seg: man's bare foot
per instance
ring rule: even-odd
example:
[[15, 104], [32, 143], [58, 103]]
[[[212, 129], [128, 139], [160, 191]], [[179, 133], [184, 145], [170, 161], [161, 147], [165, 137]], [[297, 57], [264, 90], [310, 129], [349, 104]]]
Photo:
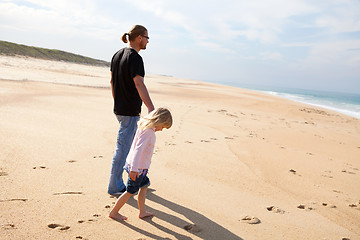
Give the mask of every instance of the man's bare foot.
[[144, 213], [139, 214], [139, 218], [141, 219], [154, 216], [154, 214], [150, 212], [145, 211]]
[[123, 221], [128, 219], [127, 217], [122, 215], [117, 212], [118, 213], [111, 213], [110, 211], [109, 217], [115, 220], [119, 221]]

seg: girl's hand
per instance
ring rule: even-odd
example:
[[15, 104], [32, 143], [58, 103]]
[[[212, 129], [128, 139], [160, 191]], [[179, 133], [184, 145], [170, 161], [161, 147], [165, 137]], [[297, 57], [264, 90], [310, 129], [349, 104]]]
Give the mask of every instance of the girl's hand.
[[139, 177], [139, 173], [134, 171], [132, 171], [129, 173], [129, 177], [134, 181], [136, 181], [136, 177], [137, 179]]

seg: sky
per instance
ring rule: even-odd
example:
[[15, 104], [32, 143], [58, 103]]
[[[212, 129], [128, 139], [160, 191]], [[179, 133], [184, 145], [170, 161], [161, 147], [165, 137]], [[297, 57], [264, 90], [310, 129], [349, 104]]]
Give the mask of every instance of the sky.
[[0, 40], [39, 47], [62, 50], [98, 59], [109, 61], [117, 50], [128, 45], [120, 40], [123, 33], [128, 32], [134, 24], [140, 24], [147, 28], [150, 39], [146, 50], [139, 52], [143, 58], [147, 74], [158, 74], [204, 81], [234, 85], [241, 87], [281, 87], [343, 92], [360, 93], [360, 0], [225, 0], [219, 1], [191, 0], [60, 0], [0, 0]]

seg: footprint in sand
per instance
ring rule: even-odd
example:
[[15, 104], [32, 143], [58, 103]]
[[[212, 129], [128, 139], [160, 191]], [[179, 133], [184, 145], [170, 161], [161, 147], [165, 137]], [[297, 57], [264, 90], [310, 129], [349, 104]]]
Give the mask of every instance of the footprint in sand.
[[260, 219], [254, 216], [246, 216], [242, 218], [241, 221], [245, 223], [252, 224], [257, 224], [261, 223]]
[[226, 115], [231, 117], [238, 118], [239, 118], [237, 115], [229, 113], [226, 113]]
[[269, 206], [268, 208], [267, 206], [267, 210], [275, 213], [284, 214], [285, 212], [285, 211], [277, 207], [273, 206]]
[[17, 201], [21, 201], [25, 202], [29, 199], [14, 198], [12, 199], [0, 199], [0, 202], [4, 202]]
[[322, 206], [332, 208], [336, 208], [336, 206], [332, 204], [329, 204], [324, 202], [323, 204], [322, 202]]
[[356, 174], [356, 173], [345, 170], [342, 170], [343, 173], [352, 174], [352, 175], [355, 174]]
[[1, 171], [0, 172], [0, 176], [7, 176], [9, 174], [7, 172]]
[[95, 222], [98, 220], [94, 219], [90, 219], [86, 220], [78, 220], [78, 223], [81, 224], [87, 222]]
[[297, 171], [293, 169], [291, 169], [288, 171], [294, 175], [300, 176], [301, 178], [301, 175], [297, 173]]
[[49, 169], [47, 167], [43, 166], [35, 167], [37, 166], [33, 167], [33, 169], [38, 169], [36, 168], [43, 169]]
[[16, 229], [15, 224], [11, 223], [6, 224], [2, 225], [1, 226], [1, 227], [7, 230], [12, 229]]
[[53, 195], [83, 195], [83, 192], [74, 192], [70, 191], [70, 192], [54, 193]]
[[349, 207], [358, 209], [359, 211], [360, 209], [360, 201], [359, 199], [358, 203], [349, 204]]
[[184, 225], [184, 229], [189, 232], [196, 233], [201, 232], [201, 228], [195, 224], [189, 224], [185, 226]]
[[252, 137], [256, 137], [257, 139], [258, 135], [258, 134], [254, 132], [250, 132], [248, 136], [249, 137], [254, 138]]
[[52, 229], [60, 228], [58, 229], [62, 231], [70, 229], [70, 226], [65, 226], [60, 224], [52, 223], [47, 225], [49, 226], [48, 227]]
[[[347, 165], [343, 168], [344, 170], [342, 172], [350, 174], [355, 174], [357, 173], [351, 171], [358, 171], [359, 171], [359, 168], [353, 166], [352, 164], [347, 163], [344, 165]], [[347, 168], [352, 170], [350, 171], [346, 170], [346, 168]]]
[[329, 178], [333, 178], [333, 176], [329, 175], [320, 175], [323, 177]]
[[303, 204], [301, 204], [296, 207], [299, 209], [311, 211], [312, 210], [316, 210], [312, 207], [308, 207]]
[[[97, 219], [88, 219], [87, 222], [93, 222], [97, 221]], [[92, 214], [94, 215], [92, 216], [97, 218], [102, 216], [99, 214]], [[78, 220], [78, 224], [79, 222], [80, 224], [86, 222], [86, 220]]]

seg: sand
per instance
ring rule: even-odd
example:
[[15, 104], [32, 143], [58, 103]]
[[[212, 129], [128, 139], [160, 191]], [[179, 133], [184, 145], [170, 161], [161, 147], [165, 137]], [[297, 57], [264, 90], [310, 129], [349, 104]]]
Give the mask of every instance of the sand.
[[149, 175], [151, 182], [146, 203], [149, 211], [155, 212], [154, 218], [139, 220], [135, 195], [120, 212], [130, 219], [120, 223], [107, 217], [116, 199], [110, 197], [106, 192], [118, 125], [112, 110], [113, 105], [109, 83], [109, 68], [97, 67], [17, 57], [0, 56], [0, 189], [0, 239], [217, 239], [360, 239], [360, 120], [346, 115], [290, 101], [248, 90], [165, 76], [147, 75], [145, 81], [155, 105], [168, 107], [173, 112], [174, 122], [173, 128], [157, 133], [157, 141]]

